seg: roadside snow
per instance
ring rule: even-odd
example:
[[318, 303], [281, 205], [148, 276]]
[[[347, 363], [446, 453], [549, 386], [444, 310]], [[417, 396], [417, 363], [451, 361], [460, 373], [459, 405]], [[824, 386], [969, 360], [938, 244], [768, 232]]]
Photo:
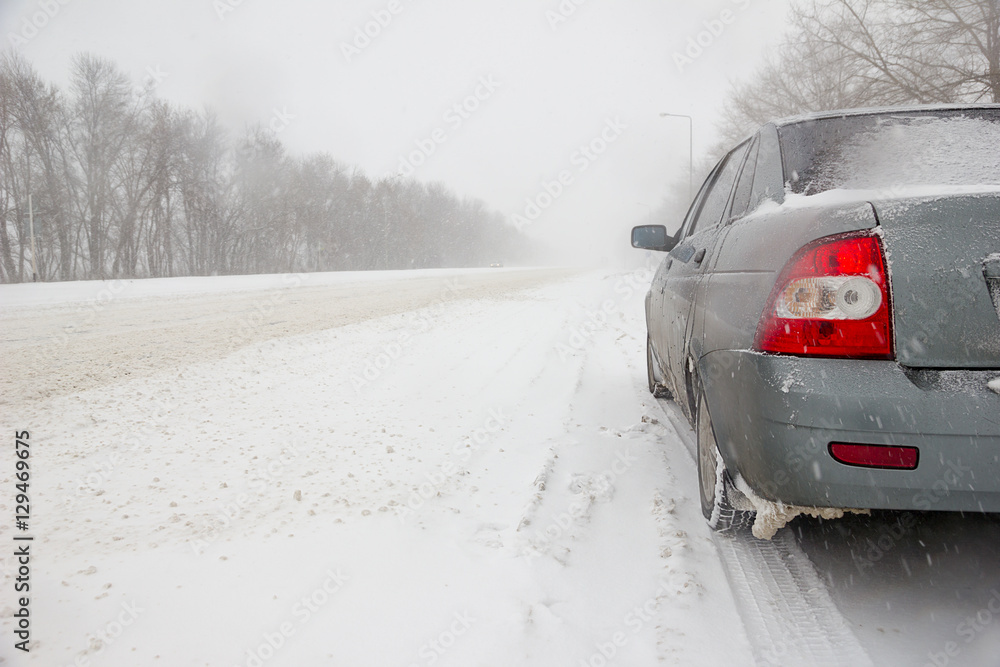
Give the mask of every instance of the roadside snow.
[[[218, 294], [205, 278], [197, 288], [157, 286], [153, 297], [113, 299], [70, 331], [63, 326], [79, 318], [80, 297], [96, 286], [73, 287], [65, 304], [39, 291], [0, 313], [8, 377], [1, 397], [3, 427], [32, 432], [33, 651], [27, 656], [2, 653], [12, 665], [98, 664], [357, 665], [752, 664], [752, 654], [711, 537], [699, 517], [695, 476], [671, 426], [658, 422], [659, 407], [644, 389], [641, 276], [593, 275], [571, 279], [547, 271], [450, 276], [409, 276], [403, 280], [237, 292], [230, 278]], [[2, 586], [9, 591], [14, 563], [6, 556]], [[4, 635], [10, 638], [12, 608], [3, 608]], [[0, 482], [10, 489], [12, 465], [3, 466]], [[9, 495], [0, 498], [0, 512], [12, 513]], [[467, 289], [448, 290], [453, 278]]]
[[381, 271], [277, 274], [143, 279], [139, 280], [77, 281], [50, 283], [26, 283], [3, 285], [0, 313], [16, 308], [52, 305], [62, 307], [72, 304], [105, 302], [149, 298], [178, 300], [182, 297], [197, 297], [244, 294], [309, 287], [363, 286], [375, 283], [397, 283], [408, 280], [461, 278], [465, 280], [479, 280], [504, 275], [537, 273], [538, 269], [524, 268], [509, 268], [499, 271], [495, 269], [429, 269], [414, 271]]

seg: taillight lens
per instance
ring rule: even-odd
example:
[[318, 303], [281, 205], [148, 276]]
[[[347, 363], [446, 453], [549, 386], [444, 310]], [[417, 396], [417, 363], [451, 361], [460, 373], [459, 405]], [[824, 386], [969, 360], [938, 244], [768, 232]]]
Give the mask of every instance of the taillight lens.
[[867, 232], [823, 238], [802, 248], [787, 264], [773, 290], [757, 330], [755, 348], [761, 351], [791, 355], [875, 359], [891, 359], [893, 355], [891, 308], [885, 260], [880, 238]]

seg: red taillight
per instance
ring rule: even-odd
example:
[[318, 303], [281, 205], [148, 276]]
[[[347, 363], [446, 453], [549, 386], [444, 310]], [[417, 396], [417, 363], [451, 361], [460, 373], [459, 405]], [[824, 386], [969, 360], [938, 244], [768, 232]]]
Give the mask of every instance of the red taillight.
[[825, 238], [804, 247], [788, 263], [777, 281], [757, 329], [755, 348], [761, 351], [791, 355], [876, 359], [892, 359], [893, 353], [891, 309], [884, 255], [879, 237], [866, 232]]
[[911, 470], [917, 468], [919, 457], [919, 450], [913, 447], [870, 445], [864, 445], [841, 443], [831, 443], [829, 449], [832, 457], [839, 462], [849, 465], [876, 468], [904, 469]]

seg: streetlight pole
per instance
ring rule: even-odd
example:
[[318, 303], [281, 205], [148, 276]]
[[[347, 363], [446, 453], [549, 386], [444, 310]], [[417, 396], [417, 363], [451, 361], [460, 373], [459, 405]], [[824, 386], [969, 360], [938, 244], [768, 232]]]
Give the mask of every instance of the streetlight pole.
[[689, 201], [693, 199], [693, 118], [689, 115], [666, 113], [660, 113], [660, 117], [665, 117], [684, 118], [688, 120], [689, 128]]
[[33, 282], [37, 282], [38, 276], [36, 262], [36, 250], [33, 220], [33, 213], [32, 196], [29, 192], [28, 204], [29, 202], [29, 228], [31, 252], [32, 274]]

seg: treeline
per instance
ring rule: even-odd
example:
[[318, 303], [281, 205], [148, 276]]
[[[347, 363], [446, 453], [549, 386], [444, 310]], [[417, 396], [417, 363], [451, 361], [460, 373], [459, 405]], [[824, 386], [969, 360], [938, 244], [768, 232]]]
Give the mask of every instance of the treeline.
[[139, 88], [111, 62], [84, 54], [74, 59], [68, 92], [45, 83], [23, 57], [8, 51], [0, 59], [0, 282], [32, 280], [28, 201], [33, 200], [36, 269], [42, 280], [62, 280], [477, 266], [526, 254], [527, 242], [503, 217], [478, 200], [460, 199], [443, 186], [394, 178], [372, 179], [322, 153], [301, 157], [289, 155], [273, 130], [252, 126], [235, 138], [209, 113], [181, 109], [156, 98], [150, 86]]
[[790, 32], [750, 80], [735, 85], [730, 94], [721, 130], [722, 144], [731, 147], [757, 126], [771, 119], [808, 112], [859, 107], [938, 103], [1000, 102], [1000, 0], [797, 0], [792, 7]]

